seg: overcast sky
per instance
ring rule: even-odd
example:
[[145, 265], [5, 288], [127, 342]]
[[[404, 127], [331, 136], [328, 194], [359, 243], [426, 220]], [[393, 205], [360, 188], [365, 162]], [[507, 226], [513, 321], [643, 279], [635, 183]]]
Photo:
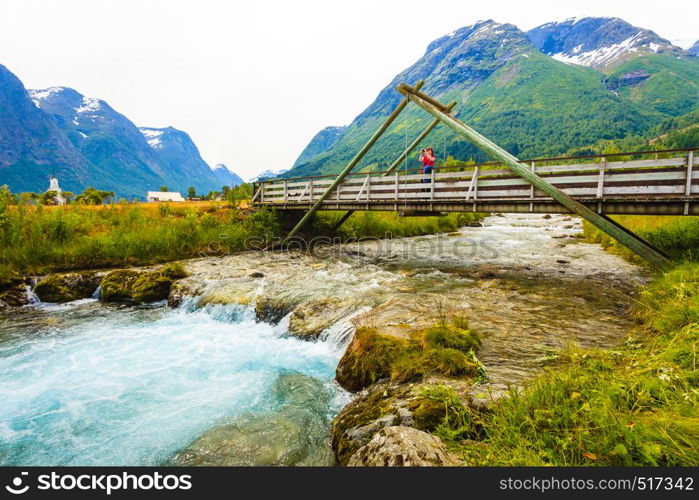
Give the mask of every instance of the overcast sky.
[[252, 0], [243, 2], [195, 0], [0, 0], [0, 60], [30, 88], [69, 86], [90, 97], [101, 98], [140, 126], [173, 126], [190, 133], [207, 163], [224, 163], [246, 179], [266, 169], [288, 169], [314, 134], [325, 126], [347, 124], [368, 105], [391, 79], [423, 54], [429, 42], [457, 28], [488, 18], [515, 24], [525, 30], [550, 21], [576, 16], [616, 16], [685, 45], [699, 38], [698, 9], [695, 1], [675, 0], [670, 2], [591, 0], [576, 3], [555, 1], [377, 0], [302, 0], [280, 1]]

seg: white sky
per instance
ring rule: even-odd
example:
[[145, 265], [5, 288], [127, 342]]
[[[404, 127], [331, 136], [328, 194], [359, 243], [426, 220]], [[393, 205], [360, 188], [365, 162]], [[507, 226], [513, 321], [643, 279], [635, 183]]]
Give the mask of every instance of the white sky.
[[686, 45], [699, 38], [697, 1], [585, 0], [580, 7], [570, 2], [537, 0], [504, 1], [500, 0], [356, 0], [337, 2], [326, 0], [250, 0], [243, 2], [197, 0], [0, 0], [0, 60], [30, 88], [66, 85], [86, 95], [101, 98], [140, 126], [172, 126], [189, 132], [209, 164], [224, 163], [246, 179], [263, 170], [289, 168], [314, 134], [325, 126], [347, 124], [375, 98], [377, 94], [395, 75], [421, 57], [429, 42], [457, 28], [488, 18], [515, 24], [525, 31], [543, 23], [575, 16], [615, 16]]

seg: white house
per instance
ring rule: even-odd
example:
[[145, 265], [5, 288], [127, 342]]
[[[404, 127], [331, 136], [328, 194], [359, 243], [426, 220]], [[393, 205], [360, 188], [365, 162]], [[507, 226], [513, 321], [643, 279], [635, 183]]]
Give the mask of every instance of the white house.
[[147, 196], [147, 201], [152, 202], [184, 202], [185, 200], [179, 192], [170, 192], [152, 191], [148, 191]]

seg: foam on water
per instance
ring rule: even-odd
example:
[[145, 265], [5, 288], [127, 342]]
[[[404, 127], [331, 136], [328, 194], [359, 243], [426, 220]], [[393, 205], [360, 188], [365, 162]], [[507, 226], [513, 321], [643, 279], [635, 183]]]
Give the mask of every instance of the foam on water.
[[[148, 310], [111, 309], [85, 301], [64, 306], [36, 306], [44, 309], [36, 312], [55, 315], [57, 325], [27, 339], [14, 339], [0, 344], [0, 465], [136, 465], [165, 463], [173, 454], [207, 430], [244, 413], [269, 410], [273, 404], [267, 396], [279, 374], [294, 371], [315, 377], [332, 386], [335, 368], [344, 348], [344, 342], [330, 341], [306, 342], [286, 335], [284, 324], [275, 326], [256, 322], [249, 309], [233, 306], [207, 306], [198, 310], [191, 302], [176, 310], [161, 307]], [[86, 306], [97, 308], [101, 314], [63, 322], [61, 316]]]

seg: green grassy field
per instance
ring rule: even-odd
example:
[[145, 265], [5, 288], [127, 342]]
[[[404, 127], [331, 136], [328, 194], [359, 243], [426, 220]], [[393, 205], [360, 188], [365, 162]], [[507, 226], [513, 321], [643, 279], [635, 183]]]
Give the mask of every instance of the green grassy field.
[[[253, 244], [258, 248], [286, 235], [277, 213], [268, 209], [253, 211], [223, 202], [190, 202], [175, 204], [141, 204], [121, 203], [106, 205], [71, 204], [66, 206], [9, 205], [9, 196], [0, 191], [0, 277], [12, 274], [43, 274], [51, 271], [132, 266], [150, 264], [243, 251]], [[354, 237], [382, 237], [389, 233], [395, 236], [408, 236], [455, 230], [461, 225], [477, 218], [473, 216], [422, 217], [416, 218], [399, 217], [393, 213], [366, 213], [358, 212], [343, 226], [338, 234], [343, 239]], [[328, 230], [342, 213], [328, 212], [319, 214], [308, 232], [318, 234], [328, 234]]]

